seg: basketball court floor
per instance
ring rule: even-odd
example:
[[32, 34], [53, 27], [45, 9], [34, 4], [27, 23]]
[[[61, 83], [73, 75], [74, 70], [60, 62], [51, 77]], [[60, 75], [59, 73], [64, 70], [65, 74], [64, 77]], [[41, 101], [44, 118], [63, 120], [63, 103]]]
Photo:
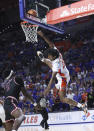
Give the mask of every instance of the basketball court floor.
[[[91, 123], [87, 124], [78, 124], [64, 125], [51, 125], [49, 129], [50, 130], [46, 130], [42, 128], [39, 126], [26, 126], [20, 127], [18, 131], [94, 131], [94, 123], [91, 124]], [[2, 128], [0, 128], [0, 131], [4, 131], [4, 129]]]

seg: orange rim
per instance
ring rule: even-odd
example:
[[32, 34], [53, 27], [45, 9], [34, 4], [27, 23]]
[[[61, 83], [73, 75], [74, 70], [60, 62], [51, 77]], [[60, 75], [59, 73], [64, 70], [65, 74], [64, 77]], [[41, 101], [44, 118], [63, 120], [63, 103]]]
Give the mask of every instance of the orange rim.
[[29, 22], [25, 21], [22, 21], [21, 24], [22, 25], [29, 27], [38, 27], [38, 25], [35, 25], [30, 23], [30, 25], [24, 25]]

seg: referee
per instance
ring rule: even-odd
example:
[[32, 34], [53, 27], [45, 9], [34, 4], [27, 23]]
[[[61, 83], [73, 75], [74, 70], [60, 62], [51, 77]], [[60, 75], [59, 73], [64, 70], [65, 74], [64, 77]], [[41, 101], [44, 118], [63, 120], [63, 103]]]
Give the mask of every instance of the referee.
[[37, 101], [38, 106], [37, 107], [37, 111], [41, 114], [43, 119], [42, 120], [40, 123], [41, 127], [45, 129], [49, 129], [49, 126], [47, 122], [48, 120], [48, 113], [46, 107], [46, 99], [41, 97], [41, 99], [40, 97]]

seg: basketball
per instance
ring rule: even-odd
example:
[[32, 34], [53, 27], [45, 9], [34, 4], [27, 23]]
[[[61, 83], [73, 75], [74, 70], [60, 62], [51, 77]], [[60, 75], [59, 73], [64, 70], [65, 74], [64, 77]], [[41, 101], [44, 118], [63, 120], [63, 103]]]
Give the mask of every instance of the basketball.
[[36, 18], [37, 14], [36, 10], [31, 9], [32, 10], [30, 10], [26, 13], [33, 15], [31, 16], [35, 16]]

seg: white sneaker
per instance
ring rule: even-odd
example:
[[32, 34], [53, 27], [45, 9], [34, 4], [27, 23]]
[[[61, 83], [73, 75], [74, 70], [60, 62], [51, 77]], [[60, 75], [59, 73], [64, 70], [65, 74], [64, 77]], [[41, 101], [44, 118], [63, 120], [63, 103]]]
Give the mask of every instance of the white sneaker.
[[82, 108], [84, 112], [86, 117], [87, 117], [91, 114], [88, 112], [87, 106], [87, 103], [84, 103]]

